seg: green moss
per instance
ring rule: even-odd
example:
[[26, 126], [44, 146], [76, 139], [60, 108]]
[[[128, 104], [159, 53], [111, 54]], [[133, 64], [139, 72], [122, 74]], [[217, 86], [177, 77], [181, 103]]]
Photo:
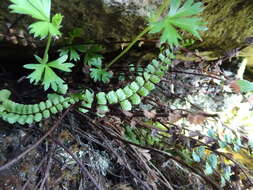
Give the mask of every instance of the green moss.
[[221, 1], [219, 0], [205, 0], [201, 1], [206, 5], [206, 7], [202, 15], [204, 19], [207, 23], [208, 31], [204, 32], [202, 36], [203, 36], [203, 42], [196, 45], [199, 48], [224, 52], [240, 46], [245, 43], [246, 38], [253, 35], [253, 6], [252, 1], [238, 0]]

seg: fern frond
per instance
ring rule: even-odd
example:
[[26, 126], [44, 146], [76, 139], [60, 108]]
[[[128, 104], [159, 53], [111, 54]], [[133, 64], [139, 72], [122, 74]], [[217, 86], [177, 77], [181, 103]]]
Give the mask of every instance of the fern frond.
[[0, 117], [4, 120], [12, 124], [14, 123], [18, 123], [22, 125], [26, 124], [30, 124], [34, 122], [39, 122], [43, 119], [45, 119], [49, 118], [51, 114], [56, 114], [66, 108], [78, 101], [79, 101], [79, 99], [71, 97], [63, 98], [65, 97], [55, 94], [49, 94], [48, 96], [48, 100], [40, 102], [41, 103], [35, 104], [28, 104], [30, 105], [16, 103], [9, 99], [4, 99], [7, 97], [9, 98], [10, 94], [6, 93], [9, 95], [4, 97], [1, 107], [2, 107], [2, 112], [0, 113]]

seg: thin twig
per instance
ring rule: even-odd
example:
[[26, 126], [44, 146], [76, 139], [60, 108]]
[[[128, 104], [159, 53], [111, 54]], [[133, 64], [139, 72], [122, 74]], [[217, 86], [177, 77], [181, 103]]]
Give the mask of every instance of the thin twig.
[[99, 190], [104, 190], [104, 188], [99, 185], [94, 178], [90, 173], [83, 165], [81, 161], [71, 152], [68, 148], [59, 141], [57, 139], [51, 138], [52, 141], [56, 144], [64, 149], [78, 164], [81, 168], [81, 169], [85, 176], [86, 175], [87, 175], [96, 187]]
[[51, 148], [49, 155], [48, 156], [48, 161], [46, 169], [44, 176], [44, 177], [41, 184], [39, 189], [42, 190], [43, 190], [45, 183], [49, 176], [49, 172], [52, 164], [52, 152], [53, 152]]
[[[136, 144], [134, 143], [121, 138], [119, 135], [113, 135], [115, 134], [108, 132], [112, 130], [111, 129], [109, 126], [106, 130], [103, 130], [106, 134], [110, 135], [113, 139], [116, 139], [124, 143], [124, 144], [128, 145], [130, 144], [140, 148], [156, 152], [157, 153], [163, 154], [165, 156], [169, 159], [171, 159], [182, 165], [187, 168], [194, 172], [196, 174], [203, 178], [205, 181], [211, 185], [216, 189], [221, 189], [219, 185], [213, 181], [203, 174], [201, 173], [195, 168], [189, 165], [175, 157], [170, 155], [170, 154], [164, 151], [159, 150], [151, 147], [147, 147], [142, 145]], [[91, 126], [95, 126], [99, 129], [102, 130], [99, 126], [98, 124], [89, 118], [82, 114], [90, 122]], [[104, 129], [104, 127], [102, 128]]]
[[[45, 157], [43, 158], [34, 172], [35, 175], [37, 172], [41, 167], [46, 160], [47, 158], [47, 156], [43, 156]], [[23, 186], [21, 190], [25, 190], [31, 180], [32, 176], [31, 174], [30, 176], [27, 180], [25, 184]]]

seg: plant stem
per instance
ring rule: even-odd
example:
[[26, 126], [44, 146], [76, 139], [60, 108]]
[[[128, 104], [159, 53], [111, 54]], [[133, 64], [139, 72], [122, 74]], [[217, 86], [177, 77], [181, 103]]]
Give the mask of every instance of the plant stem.
[[46, 47], [43, 58], [43, 60], [45, 60], [48, 54], [49, 48], [52, 40], [52, 36], [53, 35], [49, 34], [47, 42]]
[[[109, 63], [105, 66], [105, 70], [106, 70], [117, 61], [132, 48], [133, 45], [144, 35], [151, 29], [151, 26], [146, 27], [140, 34], [139, 32], [139, 34], [127, 47], [126, 49], [125, 49]], [[167, 7], [169, 4], [170, 0], [164, 0], [162, 5], [159, 8], [157, 12], [153, 17], [153, 18], [150, 19], [154, 21], [155, 21], [161, 16], [163, 12]]]
[[133, 40], [127, 47], [128, 48], [126, 48], [116, 57], [108, 64], [107, 64], [105, 68], [106, 70], [112, 65], [125, 54], [126, 54], [133, 45], [145, 34], [149, 31], [151, 27], [149, 26], [147, 27]]

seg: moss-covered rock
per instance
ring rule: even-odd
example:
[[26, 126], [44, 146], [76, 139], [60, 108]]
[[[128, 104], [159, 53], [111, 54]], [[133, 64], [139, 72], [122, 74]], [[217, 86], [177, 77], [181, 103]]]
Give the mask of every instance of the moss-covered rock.
[[252, 1], [248, 0], [230, 0], [226, 1], [214, 0], [203, 0], [203, 2], [206, 7], [202, 15], [202, 16], [207, 23], [208, 31], [204, 32], [202, 36], [203, 36], [203, 42], [196, 45], [196, 47], [201, 48], [208, 50], [216, 50], [227, 51], [242, 45], [245, 44], [245, 39], [253, 35], [253, 5]]
[[[162, 0], [78, 0], [52, 0], [52, 10], [54, 13], [61, 12], [64, 16], [63, 30], [65, 34], [77, 27], [82, 28], [84, 32], [83, 37], [84, 40], [105, 41], [131, 40], [147, 25], [147, 16], [158, 7]], [[198, 48], [206, 50], [217, 51], [223, 52], [245, 44], [245, 39], [253, 35], [253, 3], [249, 0], [231, 0], [227, 1], [213, 0], [200, 0], [204, 3], [205, 9], [202, 15], [204, 19], [207, 23], [208, 31], [203, 32], [203, 42], [196, 42], [193, 48]], [[1, 0], [0, 8], [1, 12], [0, 17], [0, 25], [5, 26], [6, 22], [13, 23], [20, 17], [20, 15], [14, 14], [10, 14], [7, 8], [10, 3], [8, 0]], [[18, 20], [16, 27], [28, 29], [26, 28], [30, 22], [28, 16]], [[5, 27], [0, 27], [0, 33], [5, 29]]]

